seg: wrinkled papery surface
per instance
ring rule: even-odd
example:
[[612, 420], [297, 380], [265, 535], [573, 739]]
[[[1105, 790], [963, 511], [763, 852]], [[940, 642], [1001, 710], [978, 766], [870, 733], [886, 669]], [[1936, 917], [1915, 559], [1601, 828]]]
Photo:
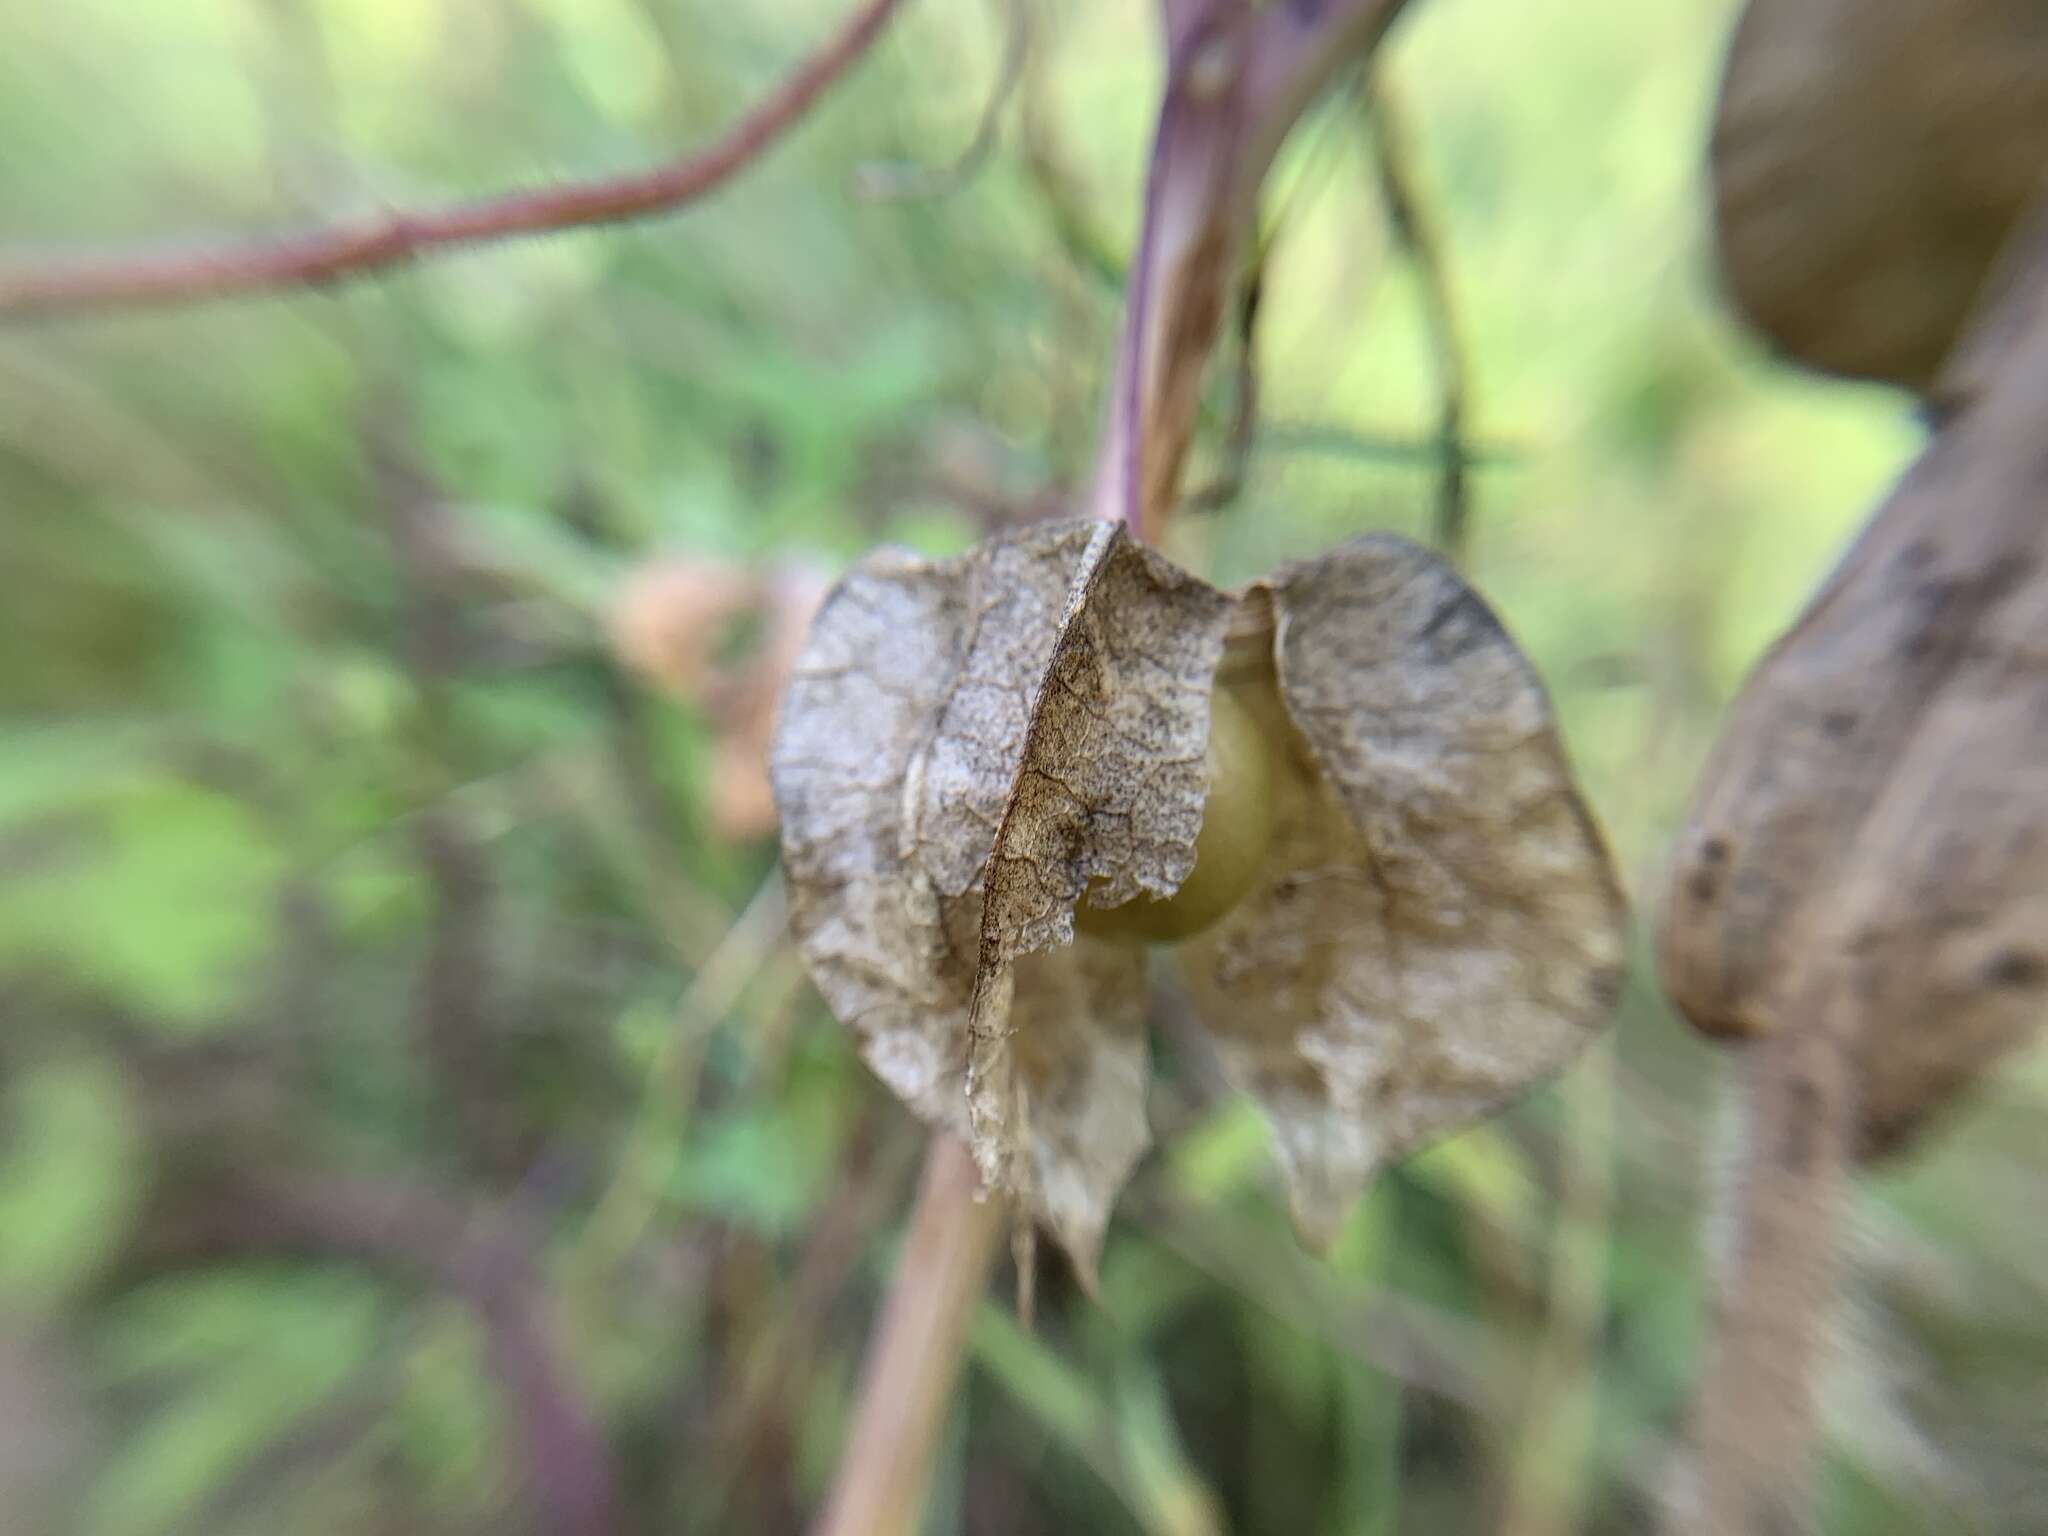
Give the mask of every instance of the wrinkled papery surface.
[[1660, 923], [1659, 966], [1671, 1000], [1704, 1033], [1738, 1039], [1791, 1030], [1835, 1030], [1855, 1065], [1856, 1153], [1865, 1159], [1909, 1147], [1923, 1129], [2038, 1033], [2048, 1006], [2048, 570], [2048, 451], [2040, 426], [2048, 410], [2048, 225], [2043, 225], [2008, 297], [1978, 325], [1955, 410], [1795, 624], [1756, 668], [1731, 712], [1674, 849]]
[[[1113, 1199], [1145, 1143], [1143, 950], [1087, 938], [1069, 952], [1080, 987], [1057, 999], [1033, 996], [1034, 974], [1012, 977], [1013, 962], [1073, 940], [1073, 909], [1084, 893], [1101, 907], [1175, 892], [1191, 870], [1206, 790], [1209, 699], [1233, 602], [1102, 523], [1089, 544], [1037, 694], [1022, 754], [987, 864], [967, 1092], [973, 1143], [986, 1178], [1037, 1198], [1064, 1244], [1089, 1268]], [[1101, 1040], [1126, 1030], [1135, 1043], [1136, 1073], [1087, 1071], [1070, 1060], [1083, 1031]], [[1062, 1146], [1096, 1162], [1085, 1181], [1069, 1178], [1071, 1158], [1047, 1155]], [[1038, 969], [1039, 988], [1070, 983]], [[1097, 998], [1132, 1002], [1128, 1008], [1089, 1006]], [[1122, 965], [1107, 964], [1099, 951], [1130, 956]]]
[[1738, 309], [1790, 355], [1816, 368], [1927, 390], [1957, 338], [2009, 234], [2048, 182], [2048, 6], [2024, 0], [1748, 0], [1729, 46], [1712, 132], [1713, 229], [1725, 288]]
[[1263, 879], [1221, 923], [1176, 947], [1194, 1005], [1233, 1076], [1272, 1120], [1299, 1228], [1324, 1242], [1378, 1166], [1428, 1136], [1489, 1112], [1564, 1063], [1611, 1009], [1619, 977], [1622, 907], [1604, 852], [1571, 783], [1539, 684], [1494, 617], [1446, 565], [1399, 539], [1369, 536], [1236, 596], [1215, 591], [1103, 523], [1058, 523], [1000, 536], [951, 561], [870, 555], [828, 597], [792, 678], [771, 762], [798, 940], [819, 987], [879, 1075], [925, 1119], [968, 1136], [991, 1183], [1014, 1191], [1091, 1272], [1113, 1201], [1145, 1145], [1147, 953], [1140, 945], [1073, 935], [1074, 905], [1170, 896], [1189, 875], [1206, 795], [1210, 699], [1220, 680], [1264, 725], [1276, 762], [1279, 833]]
[[1623, 905], [1603, 849], [1571, 782], [1543, 694], [1526, 661], [1479, 598], [1442, 562], [1400, 539], [1371, 535], [1277, 576], [1251, 601], [1269, 603], [1270, 630], [1233, 650], [1287, 753], [1279, 842], [1263, 885], [1218, 926], [1182, 947], [1187, 989], [1234, 1080], [1261, 1103], [1274, 1127], [1297, 1226], [1309, 1242], [1327, 1243], [1376, 1168], [1429, 1136], [1486, 1114], [1566, 1063], [1610, 1013], [1621, 983]]

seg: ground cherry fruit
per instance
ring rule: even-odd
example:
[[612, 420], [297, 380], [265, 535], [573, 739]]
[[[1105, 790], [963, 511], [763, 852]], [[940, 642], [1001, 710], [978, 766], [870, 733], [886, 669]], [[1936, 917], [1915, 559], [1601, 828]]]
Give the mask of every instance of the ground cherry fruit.
[[1074, 911], [1077, 930], [1097, 938], [1169, 943], [1189, 938], [1223, 917], [1249, 893], [1266, 861], [1274, 836], [1273, 769], [1270, 746], [1260, 722], [1225, 684], [1212, 694], [1207, 755], [1209, 786], [1196, 843], [1193, 869], [1177, 891], [1163, 899], [1143, 897], [1113, 908], [1097, 907], [1084, 898]]

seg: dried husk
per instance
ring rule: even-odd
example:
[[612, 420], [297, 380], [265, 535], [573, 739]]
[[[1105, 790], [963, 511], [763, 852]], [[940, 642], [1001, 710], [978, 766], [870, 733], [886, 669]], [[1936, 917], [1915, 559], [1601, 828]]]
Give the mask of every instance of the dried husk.
[[1711, 138], [1715, 234], [1723, 280], [1737, 308], [1790, 356], [1822, 370], [1925, 390], [1953, 346], [2002, 246], [2048, 174], [2048, 7], [2035, 0], [1751, 0], [1738, 22], [1725, 70]]
[[1795, 625], [1752, 674], [1725, 728], [1677, 847], [1660, 919], [1660, 964], [1668, 993], [1697, 1028], [1727, 1038], [1823, 1027], [1840, 1031], [1852, 1063], [1856, 1151], [1866, 1158], [1899, 1146], [2038, 1028], [2048, 981], [2048, 579], [2048, 240], [2033, 240], [2012, 274], [2013, 290], [1963, 352], [1946, 388], [1954, 412]]
[[1423, 1138], [1489, 1112], [1565, 1062], [1611, 1011], [1620, 972], [1622, 905], [1602, 846], [1573, 788], [1539, 684], [1491, 614], [1447, 566], [1398, 539], [1368, 537], [1235, 596], [1214, 590], [1103, 523], [1054, 523], [994, 539], [949, 562], [871, 555], [827, 599], [792, 678], [772, 759], [797, 938], [821, 990], [881, 1077], [925, 1119], [968, 1136], [988, 1180], [1046, 1223], [1088, 1277], [1118, 1190], [1146, 1145], [1146, 948], [1074, 933], [1075, 906], [1171, 897], [1190, 875], [1207, 802], [1211, 703], [1220, 685], [1269, 727], [1280, 830], [1267, 866], [1234, 912], [1177, 948], [1193, 1003], [1234, 1077], [1272, 1119], [1299, 1227], [1311, 1241], [1326, 1241], [1375, 1168]]
[[[1143, 949], [1074, 936], [1073, 909], [1085, 892], [1106, 908], [1146, 895], [1171, 896], [1193, 867], [1205, 796], [1209, 703], [1232, 601], [1126, 538], [1118, 525], [1094, 522], [1050, 656], [1022, 679], [1036, 694], [1019, 761], [1007, 782], [1000, 824], [988, 850], [966, 1091], [972, 1143], [988, 1180], [1030, 1197], [1087, 1274], [1114, 1198], [1146, 1143]], [[1119, 1069], [1107, 1072], [1081, 1063], [1112, 1034], [1105, 997], [1126, 1003], [1134, 993], [1136, 1008], [1114, 1008]], [[1025, 955], [1039, 963], [1021, 977], [1013, 969]], [[1108, 979], [1110, 991], [1087, 985], [1091, 976]], [[1138, 1071], [1120, 1070], [1134, 1048]]]
[[1223, 922], [1182, 949], [1190, 1001], [1213, 1033], [1225, 1068], [1272, 1122], [1298, 1230], [1311, 1245], [1326, 1245], [1376, 1170], [1432, 1135], [1487, 1115], [1567, 1063], [1610, 1015], [1621, 986], [1624, 905], [1598, 836], [1572, 783], [1543, 693], [1522, 655], [1481, 600], [1444, 563], [1400, 539], [1369, 535], [1255, 588], [1247, 607], [1264, 623], [1237, 646], [1238, 666], [1268, 679], [1265, 710], [1285, 753], [1279, 843], [1262, 886]]

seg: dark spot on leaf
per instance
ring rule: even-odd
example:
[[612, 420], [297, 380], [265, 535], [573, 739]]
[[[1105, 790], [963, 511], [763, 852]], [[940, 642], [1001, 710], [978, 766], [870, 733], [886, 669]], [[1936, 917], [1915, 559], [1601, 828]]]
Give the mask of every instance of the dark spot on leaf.
[[1907, 545], [1898, 555], [1898, 563], [1909, 571], [1917, 571], [1925, 568], [1933, 561], [1935, 553], [1932, 544], [1925, 540], [1915, 540]]
[[1823, 715], [1820, 723], [1822, 732], [1827, 736], [1834, 739], [1841, 739], [1851, 734], [1859, 722], [1859, 718], [1854, 712], [1845, 710], [1832, 710]]
[[1702, 905], [1717, 899], [1721, 886], [1721, 873], [1729, 859], [1732, 850], [1726, 838], [1716, 835], [1706, 839], [1699, 845], [1697, 865], [1687, 882], [1686, 889], [1692, 900]]
[[1959, 576], [1931, 577], [1915, 584], [1907, 599], [1911, 610], [1910, 629], [1900, 648], [1906, 658], [1920, 660], [1940, 650], [1959, 653], [1967, 648], [1981, 619], [2031, 576], [2033, 560], [2018, 554], [1979, 572]]
[[[1980, 905], [1963, 904], [1937, 910], [1930, 918], [1931, 929], [1938, 935], [1949, 935], [1980, 927], [1991, 921], [1995, 914]], [[2015, 848], [2015, 854], [2021, 851]]]
[[1963, 587], [1963, 583], [1937, 578], [1916, 583], [1906, 600], [1910, 626], [1900, 648], [1902, 655], [1909, 659], [1918, 660], [1928, 657], [1942, 640], [1951, 636], [1957, 627], [1956, 600]]
[[2007, 949], [1994, 956], [1984, 967], [1982, 973], [1983, 982], [1990, 987], [2028, 990], [2039, 988], [2048, 978], [2048, 958], [2037, 953], [2015, 949]]
[[1589, 995], [1594, 1009], [1602, 1016], [1618, 1007], [1625, 983], [1625, 969], [1620, 964], [1596, 969], [1588, 979]]
[[1502, 640], [1503, 633], [1497, 619], [1472, 590], [1461, 586], [1440, 605], [1420, 631], [1420, 639], [1435, 642], [1433, 647], [1443, 660], [1452, 661]]
[[1866, 1114], [1856, 1129], [1854, 1152], [1856, 1162], [1868, 1165], [1904, 1150], [1923, 1121], [1925, 1105], [1918, 1108], [1895, 1109], [1885, 1114]]

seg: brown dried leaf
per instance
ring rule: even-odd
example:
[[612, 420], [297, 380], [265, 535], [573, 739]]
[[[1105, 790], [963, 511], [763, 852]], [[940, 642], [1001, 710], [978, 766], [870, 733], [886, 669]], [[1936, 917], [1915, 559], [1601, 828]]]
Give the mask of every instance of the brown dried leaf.
[[1326, 1244], [1376, 1169], [1429, 1137], [1486, 1115], [1563, 1066], [1605, 1021], [1620, 989], [1624, 906], [1603, 848], [1573, 787], [1539, 682], [1491, 613], [1446, 565], [1402, 540], [1373, 535], [1281, 574], [1267, 586], [1264, 630], [1235, 639], [1228, 677], [1286, 745], [1278, 843], [1264, 882], [1240, 908], [1182, 952], [1191, 1001], [1216, 1038], [1226, 1071], [1264, 1107], [1276, 1133], [1297, 1225], [1308, 1242]]
[[[1085, 895], [1102, 908], [1176, 892], [1192, 868], [1206, 792], [1210, 696], [1233, 601], [1128, 539], [1118, 524], [1096, 524], [1037, 692], [1024, 748], [987, 864], [969, 1075], [972, 1138], [986, 1178], [1034, 1194], [1033, 1143], [1071, 1135], [1079, 1124], [1138, 1127], [1138, 1136], [1102, 1164], [1086, 1201], [1074, 1192], [1076, 1233], [1095, 1223], [1085, 1248], [1068, 1241], [1070, 1251], [1091, 1254], [1112, 1201], [1144, 1143], [1144, 1077], [1088, 1083], [1129, 1088], [1127, 1097], [1104, 1102], [1063, 1072], [1069, 1090], [1056, 1100], [1045, 1092], [1047, 1071], [1072, 1049], [1061, 1010], [1023, 1007], [1031, 989], [1013, 989], [1010, 971], [1016, 959], [1072, 941], [1075, 905]], [[1012, 1031], [1033, 1035], [1031, 1051], [1012, 1052]], [[1142, 1025], [1142, 996], [1131, 1023]], [[1107, 947], [1089, 940], [1083, 953]]]
[[1719, 259], [1733, 299], [1750, 319], [1795, 357], [1821, 369], [1925, 389], [1950, 351], [2009, 231], [2048, 178], [2048, 8], [2029, 0], [1751, 0], [1736, 29], [1717, 108], [1712, 155]]
[[[1151, 1139], [1146, 1109], [1149, 1074], [1147, 954], [1137, 945], [1107, 943], [1083, 935], [1069, 948], [1024, 956], [1014, 963], [1014, 1004], [1007, 1021], [1008, 1057], [995, 1069], [1009, 1080], [1018, 1121], [988, 1133], [1012, 1141], [1022, 1155], [1006, 1172], [1006, 1186], [1021, 1190], [1076, 1265], [1084, 1284], [1093, 1285], [1095, 1265], [1114, 1201]], [[977, 1140], [978, 1159], [988, 1150]]]
[[966, 883], [943, 892], [906, 856], [904, 808], [913, 773], [927, 749], [934, 716], [945, 701], [981, 602], [978, 563], [925, 561], [884, 549], [863, 560], [825, 599], [785, 695], [769, 772], [780, 817], [793, 929], [818, 987], [837, 1016], [857, 1033], [867, 1063], [892, 1090], [929, 1123], [964, 1131], [965, 1009], [972, 987], [979, 900]]
[[2048, 666], [2039, 638], [2048, 631], [2048, 467], [2039, 426], [2048, 411], [2048, 239], [2035, 250], [2034, 285], [1992, 317], [1971, 395], [1895, 491], [1802, 617], [1753, 673], [1723, 733], [1677, 848], [1660, 922], [1660, 966], [1671, 998], [1702, 1031], [1737, 1038], [1793, 1029], [1839, 1030], [1860, 1078], [1858, 1143], [1864, 1157], [1904, 1144], [1921, 1125], [2038, 1028], [2048, 984]]
[[[1908, 1145], [1926, 1122], [2037, 1033], [2048, 1004], [2048, 796], [2044, 796], [2043, 765], [2048, 763], [2048, 676], [2038, 665], [2021, 669], [1984, 667], [1947, 688], [1922, 728], [1922, 738], [1900, 761], [1872, 815], [1842, 886], [1858, 894], [1850, 943], [1869, 946], [1855, 964], [1854, 984], [1882, 1002], [1869, 1022], [1860, 1062], [1859, 1155], [1869, 1159]], [[2010, 658], [2023, 655], [2048, 624], [2048, 582], [2036, 575], [2027, 593], [2002, 604], [1981, 631], [1984, 644]]]
[[[836, 1014], [859, 1032], [869, 1065], [929, 1122], [968, 1132], [969, 1007], [985, 946], [982, 877], [1026, 753], [1035, 707], [1050, 675], [1079, 676], [1072, 662], [1054, 668], [1055, 644], [1074, 627], [1083, 592], [1128, 590], [1115, 529], [1086, 522], [1039, 525], [986, 543], [955, 560], [926, 562], [886, 553], [869, 557], [826, 599], [786, 697], [771, 769], [782, 820], [794, 926], [815, 979]], [[1086, 942], [1032, 958], [1015, 1018], [1030, 1028], [1032, 1047], [1000, 1062], [1006, 1103], [1030, 1104], [1030, 1121], [980, 1122], [976, 1148], [989, 1168], [994, 1136], [1008, 1137], [1000, 1186], [1021, 1190], [1086, 1270], [1115, 1195], [1145, 1144], [1142, 952]], [[1011, 1032], [1011, 961], [1026, 948], [1020, 941], [982, 991], [982, 1016], [994, 1038]], [[1057, 941], [1043, 916], [1034, 932], [1039, 948]]]

